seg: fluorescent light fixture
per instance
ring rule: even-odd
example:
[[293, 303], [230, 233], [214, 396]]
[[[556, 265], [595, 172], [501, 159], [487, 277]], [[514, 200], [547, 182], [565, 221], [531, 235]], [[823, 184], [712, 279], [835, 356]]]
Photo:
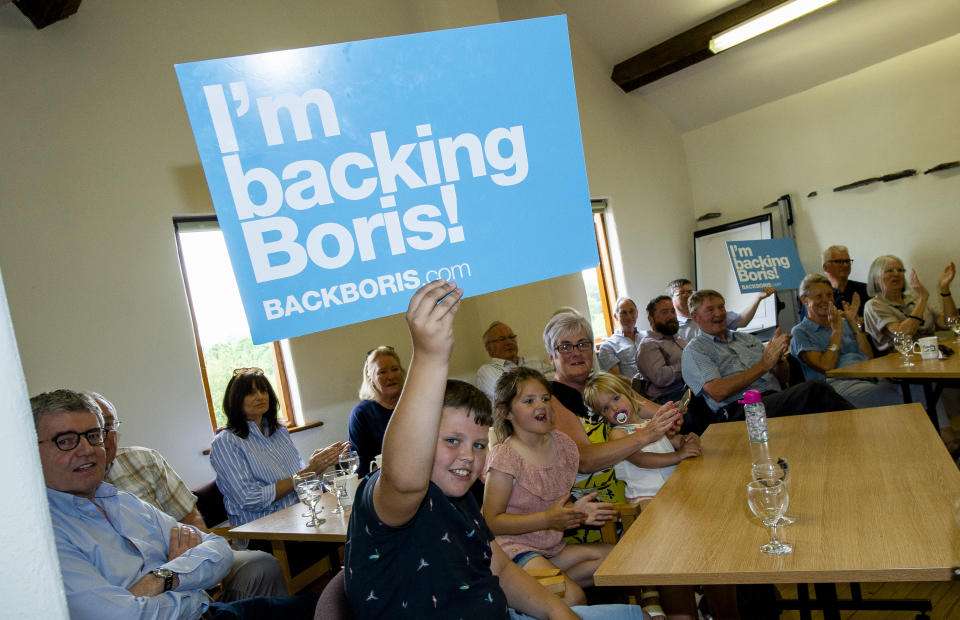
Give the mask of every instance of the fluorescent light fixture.
[[838, 0], [792, 0], [758, 15], [751, 19], [712, 37], [709, 46], [710, 50], [715, 54], [725, 50], [823, 7]]

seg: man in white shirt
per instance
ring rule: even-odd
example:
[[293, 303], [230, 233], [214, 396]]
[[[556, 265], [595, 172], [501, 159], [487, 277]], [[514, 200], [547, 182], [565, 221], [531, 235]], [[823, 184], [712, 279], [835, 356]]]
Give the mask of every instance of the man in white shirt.
[[499, 321], [494, 321], [483, 334], [482, 338], [487, 352], [492, 360], [478, 369], [476, 385], [493, 401], [496, 383], [500, 376], [508, 370], [519, 366], [523, 366], [535, 369], [546, 375], [552, 370], [538, 359], [527, 360], [518, 354], [517, 336], [510, 327]]

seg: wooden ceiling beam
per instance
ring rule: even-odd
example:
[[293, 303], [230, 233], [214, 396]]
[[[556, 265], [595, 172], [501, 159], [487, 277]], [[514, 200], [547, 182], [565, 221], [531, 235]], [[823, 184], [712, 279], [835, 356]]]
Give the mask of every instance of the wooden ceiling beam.
[[789, 0], [749, 0], [749, 1], [615, 65], [611, 78], [624, 92], [628, 92], [704, 60], [714, 55], [709, 48], [710, 39], [717, 34], [781, 4]]

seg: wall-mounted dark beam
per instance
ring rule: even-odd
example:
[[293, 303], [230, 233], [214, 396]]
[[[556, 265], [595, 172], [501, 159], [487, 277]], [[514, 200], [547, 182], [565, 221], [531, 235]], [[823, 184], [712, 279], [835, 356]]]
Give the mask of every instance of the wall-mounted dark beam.
[[76, 13], [82, 0], [14, 0], [14, 4], [22, 13], [28, 17], [37, 29], [41, 29], [49, 25]]
[[783, 3], [788, 0], [751, 0], [649, 49], [617, 64], [612, 71], [611, 79], [626, 92], [628, 92], [713, 56], [709, 48], [710, 39], [715, 35]]

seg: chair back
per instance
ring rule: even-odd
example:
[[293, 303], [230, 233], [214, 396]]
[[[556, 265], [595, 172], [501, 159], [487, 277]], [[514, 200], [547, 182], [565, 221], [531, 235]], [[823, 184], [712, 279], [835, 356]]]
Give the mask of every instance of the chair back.
[[352, 620], [352, 615], [344, 589], [344, 572], [342, 568], [328, 583], [324, 588], [319, 598], [315, 612], [314, 620]]
[[192, 492], [198, 497], [197, 508], [203, 517], [205, 522], [209, 528], [213, 528], [224, 522], [228, 519], [227, 513], [223, 501], [223, 496], [216, 484], [215, 480], [193, 489]]

